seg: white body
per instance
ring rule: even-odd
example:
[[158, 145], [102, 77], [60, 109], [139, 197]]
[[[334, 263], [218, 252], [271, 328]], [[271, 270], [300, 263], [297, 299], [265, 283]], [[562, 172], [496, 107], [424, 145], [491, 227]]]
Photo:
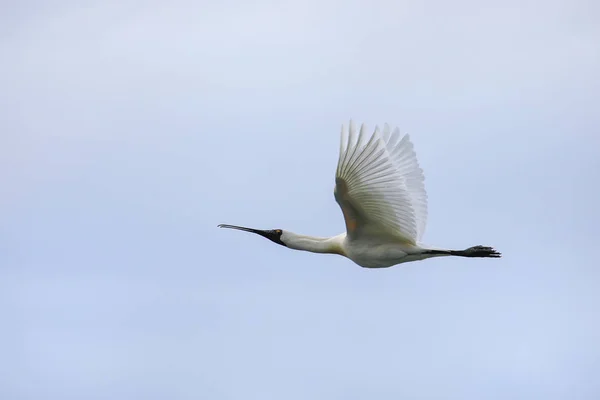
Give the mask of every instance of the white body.
[[423, 254], [423, 248], [419, 246], [414, 246], [393, 241], [388, 242], [372, 239], [368, 237], [359, 238], [353, 240], [347, 237], [346, 233], [342, 233], [336, 236], [329, 238], [319, 238], [296, 234], [285, 230], [282, 235], [282, 241], [291, 249], [308, 251], [316, 253], [326, 253], [343, 255], [362, 267], [369, 268], [384, 268], [389, 267], [406, 262], [422, 260], [433, 257], [438, 257], [443, 255]]
[[421, 250], [418, 246], [413, 246], [391, 242], [388, 243], [363, 239], [350, 240], [345, 238], [343, 245], [348, 258], [360, 266], [367, 268], [381, 268], [390, 267], [402, 263], [413, 261], [423, 260], [431, 257], [435, 257], [435, 255], [422, 254]]

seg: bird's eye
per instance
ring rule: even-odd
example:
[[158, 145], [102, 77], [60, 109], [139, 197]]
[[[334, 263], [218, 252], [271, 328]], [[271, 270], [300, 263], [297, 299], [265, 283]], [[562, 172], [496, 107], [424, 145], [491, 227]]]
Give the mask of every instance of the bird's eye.
[[279, 235], [283, 233], [282, 232], [280, 229], [276, 229], [275, 232], [275, 233]]

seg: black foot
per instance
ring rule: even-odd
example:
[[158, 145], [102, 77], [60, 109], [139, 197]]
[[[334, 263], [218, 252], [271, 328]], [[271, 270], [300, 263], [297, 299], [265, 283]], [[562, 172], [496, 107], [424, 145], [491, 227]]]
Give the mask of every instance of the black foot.
[[500, 258], [501, 254], [491, 247], [489, 247], [478, 245], [479, 246], [474, 246], [467, 249], [459, 252], [459, 256], [470, 257], [493, 258]]

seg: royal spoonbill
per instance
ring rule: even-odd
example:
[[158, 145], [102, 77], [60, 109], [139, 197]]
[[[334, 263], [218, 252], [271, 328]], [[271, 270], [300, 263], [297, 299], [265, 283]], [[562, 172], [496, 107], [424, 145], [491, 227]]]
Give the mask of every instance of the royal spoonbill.
[[303, 235], [280, 229], [264, 230], [225, 224], [217, 225], [223, 228], [230, 228], [258, 234], [276, 243], [292, 249], [320, 253], [337, 254], [348, 258], [361, 267], [370, 268], [384, 268], [407, 262], [443, 256], [500, 258], [501, 254], [491, 247], [478, 245], [462, 250], [436, 248], [422, 244], [421, 239], [425, 229], [427, 217], [427, 196], [424, 184], [424, 177], [408, 134], [401, 137], [399, 129], [391, 130], [389, 125], [385, 124], [381, 132], [377, 126], [370, 136], [366, 126], [362, 123], [359, 133], [351, 120], [347, 129], [342, 125], [339, 156], [335, 178], [334, 196], [341, 209], [347, 231], [332, 237], [318, 237]]

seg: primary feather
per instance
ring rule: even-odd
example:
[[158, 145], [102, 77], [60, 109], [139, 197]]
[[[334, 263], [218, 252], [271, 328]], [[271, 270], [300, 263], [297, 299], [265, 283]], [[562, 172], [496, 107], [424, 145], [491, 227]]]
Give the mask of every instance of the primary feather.
[[427, 217], [427, 196], [424, 186], [423, 172], [418, 163], [409, 135], [404, 135], [401, 139], [398, 127], [391, 131], [389, 125], [385, 125], [382, 133], [377, 126], [369, 137], [366, 126], [362, 124], [357, 138], [356, 126], [351, 120], [347, 131], [342, 125], [339, 158], [336, 173], [335, 197], [343, 213], [349, 238], [358, 240], [363, 234], [373, 237], [390, 236], [411, 244], [415, 244], [420, 241], [425, 229]]

